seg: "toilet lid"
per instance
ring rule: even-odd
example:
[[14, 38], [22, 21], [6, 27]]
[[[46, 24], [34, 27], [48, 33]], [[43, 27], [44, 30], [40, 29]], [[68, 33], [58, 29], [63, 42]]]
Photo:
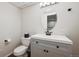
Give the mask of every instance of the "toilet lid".
[[24, 46], [21, 46], [17, 47], [14, 51], [14, 52], [19, 53], [27, 49], [29, 47]]

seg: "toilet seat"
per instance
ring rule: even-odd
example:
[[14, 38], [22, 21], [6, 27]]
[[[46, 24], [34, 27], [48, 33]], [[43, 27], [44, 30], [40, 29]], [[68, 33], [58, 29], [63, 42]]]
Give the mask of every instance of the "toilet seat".
[[23, 55], [26, 51], [28, 47], [27, 47], [23, 45], [22, 45], [18, 47], [14, 50], [14, 55], [17, 56]]

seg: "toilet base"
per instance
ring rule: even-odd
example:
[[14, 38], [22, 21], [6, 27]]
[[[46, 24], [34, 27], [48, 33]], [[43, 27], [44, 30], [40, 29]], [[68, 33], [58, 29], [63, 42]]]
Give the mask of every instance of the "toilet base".
[[7, 57], [17, 57], [13, 54], [12, 54]]
[[26, 53], [20, 56], [15, 56], [13, 53], [7, 57], [31, 57], [31, 55], [29, 49]]
[[25, 54], [18, 56], [14, 56], [17, 57], [28, 57], [28, 54], [26, 52]]

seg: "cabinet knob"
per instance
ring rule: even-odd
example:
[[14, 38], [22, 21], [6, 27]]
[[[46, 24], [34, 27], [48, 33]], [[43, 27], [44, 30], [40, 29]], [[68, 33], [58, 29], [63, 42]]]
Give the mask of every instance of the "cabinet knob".
[[58, 48], [59, 48], [59, 46], [55, 46]]
[[48, 49], [46, 52], [48, 53]]
[[38, 44], [38, 41], [36, 41], [36, 44]]
[[46, 52], [45, 48], [44, 51], [45, 52]]
[[44, 52], [49, 53], [47, 52], [49, 51], [44, 49]]

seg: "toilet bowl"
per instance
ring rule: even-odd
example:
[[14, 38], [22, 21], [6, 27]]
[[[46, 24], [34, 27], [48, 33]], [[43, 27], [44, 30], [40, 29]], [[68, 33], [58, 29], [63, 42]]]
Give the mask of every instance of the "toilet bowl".
[[14, 50], [14, 54], [15, 56], [19, 56], [23, 55], [26, 51], [28, 47], [22, 45], [18, 47]]
[[16, 56], [23, 56], [26, 52], [30, 43], [30, 38], [22, 38], [21, 41], [22, 45], [19, 46], [14, 49], [13, 54]]

